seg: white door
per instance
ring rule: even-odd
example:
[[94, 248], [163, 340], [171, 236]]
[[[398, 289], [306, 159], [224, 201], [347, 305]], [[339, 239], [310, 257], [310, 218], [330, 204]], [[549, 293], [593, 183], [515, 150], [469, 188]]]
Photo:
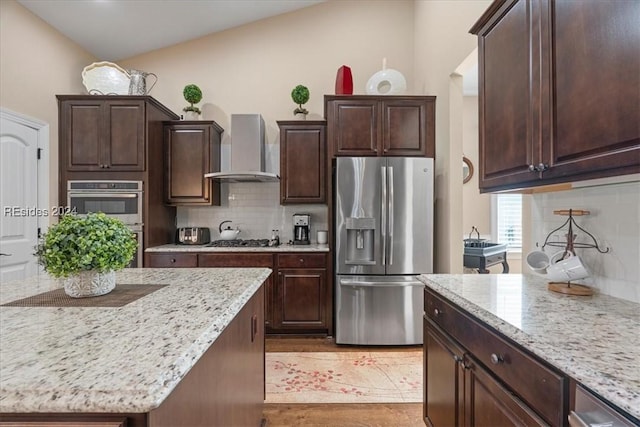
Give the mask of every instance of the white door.
[[39, 163], [45, 159], [38, 159], [38, 147], [48, 142], [48, 125], [28, 119], [24, 117], [2, 110], [0, 121], [0, 199], [0, 263], [0, 283], [16, 279], [22, 279], [39, 273], [39, 267], [34, 253], [38, 237], [38, 228], [48, 221], [48, 209], [41, 202], [49, 198], [39, 197], [39, 183], [46, 182], [41, 175], [43, 171], [39, 170]]

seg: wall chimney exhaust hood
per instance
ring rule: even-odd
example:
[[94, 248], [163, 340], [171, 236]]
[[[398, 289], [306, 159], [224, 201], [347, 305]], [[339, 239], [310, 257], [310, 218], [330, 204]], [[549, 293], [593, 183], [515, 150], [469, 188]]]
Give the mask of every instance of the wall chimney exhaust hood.
[[208, 173], [203, 176], [222, 182], [279, 182], [279, 175], [265, 172], [265, 128], [263, 119], [260, 114], [231, 114], [231, 166], [229, 171]]

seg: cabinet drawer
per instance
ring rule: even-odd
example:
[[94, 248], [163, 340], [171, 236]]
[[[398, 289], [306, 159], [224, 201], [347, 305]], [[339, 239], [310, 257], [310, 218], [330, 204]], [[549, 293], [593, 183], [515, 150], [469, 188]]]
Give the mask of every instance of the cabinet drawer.
[[502, 262], [505, 260], [505, 253], [500, 253], [502, 254], [497, 254], [486, 258], [486, 265], [489, 265], [497, 263]]
[[198, 267], [266, 267], [273, 268], [273, 254], [239, 253], [207, 253], [207, 254], [198, 254]]
[[497, 334], [429, 290], [425, 288], [425, 314], [435, 323], [455, 339], [491, 372], [510, 387], [515, 393], [532, 407], [548, 422], [553, 425], [563, 425], [564, 421], [562, 416], [565, 399], [566, 378], [544, 365]]
[[197, 254], [189, 254], [167, 253], [153, 253], [149, 255], [149, 267], [197, 267]]
[[278, 254], [278, 268], [326, 268], [325, 254]]

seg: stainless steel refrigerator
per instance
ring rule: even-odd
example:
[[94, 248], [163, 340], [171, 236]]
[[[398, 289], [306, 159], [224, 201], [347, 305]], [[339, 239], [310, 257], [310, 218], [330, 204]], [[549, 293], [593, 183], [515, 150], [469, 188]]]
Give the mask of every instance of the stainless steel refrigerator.
[[362, 345], [409, 345], [422, 343], [423, 284], [416, 279], [416, 275], [433, 272], [433, 220], [434, 160], [429, 158], [375, 157], [338, 157], [336, 161], [334, 217], [336, 228], [335, 244], [336, 298], [336, 343]]

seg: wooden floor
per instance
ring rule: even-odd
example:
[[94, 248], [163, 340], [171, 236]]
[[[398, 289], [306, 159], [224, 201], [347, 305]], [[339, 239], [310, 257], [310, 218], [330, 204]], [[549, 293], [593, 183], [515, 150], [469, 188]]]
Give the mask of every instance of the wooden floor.
[[[387, 404], [266, 404], [263, 412], [264, 426], [269, 427], [300, 426], [313, 427], [425, 427], [422, 417], [422, 404], [418, 403], [405, 404], [401, 403], [389, 403]], [[267, 337], [265, 343], [266, 352], [300, 352], [345, 351], [422, 351], [422, 346], [410, 346], [394, 347], [380, 346], [370, 347], [337, 345], [332, 338], [275, 338]]]
[[342, 345], [336, 344], [333, 337], [303, 338], [289, 337], [277, 338], [267, 337], [265, 340], [265, 352], [321, 352], [325, 351], [332, 352], [361, 351], [422, 351], [422, 345], [406, 346], [364, 346]]

